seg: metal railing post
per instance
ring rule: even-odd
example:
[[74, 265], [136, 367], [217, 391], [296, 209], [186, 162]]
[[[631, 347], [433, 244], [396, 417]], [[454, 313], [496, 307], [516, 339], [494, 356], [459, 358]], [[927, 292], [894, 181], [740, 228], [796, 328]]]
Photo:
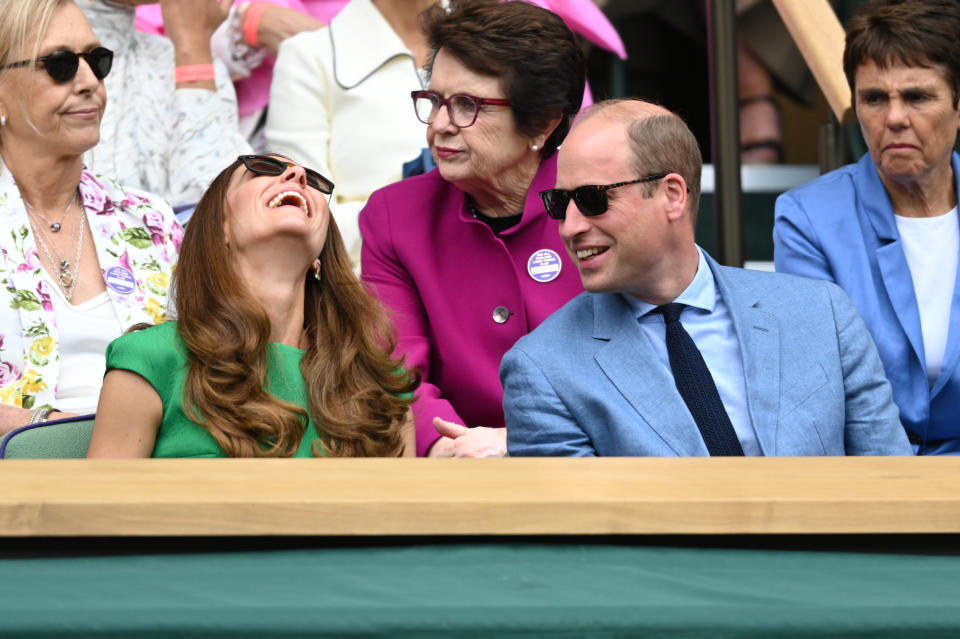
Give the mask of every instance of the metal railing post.
[[716, 177], [714, 198], [715, 258], [722, 264], [742, 267], [744, 262], [739, 143], [739, 110], [738, 105], [736, 19], [734, 0], [708, 0], [706, 7], [708, 42], [708, 68], [710, 87], [710, 110], [712, 158]]

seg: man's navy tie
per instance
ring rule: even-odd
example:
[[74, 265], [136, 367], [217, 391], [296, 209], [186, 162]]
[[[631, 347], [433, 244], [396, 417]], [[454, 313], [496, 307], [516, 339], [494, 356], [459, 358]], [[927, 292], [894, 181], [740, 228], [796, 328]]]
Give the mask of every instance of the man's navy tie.
[[679, 320], [680, 315], [686, 304], [672, 303], [658, 307], [657, 311], [664, 315], [666, 326], [666, 347], [676, 386], [695, 421], [711, 456], [743, 456], [743, 451], [720, 397], [713, 379], [698, 348]]

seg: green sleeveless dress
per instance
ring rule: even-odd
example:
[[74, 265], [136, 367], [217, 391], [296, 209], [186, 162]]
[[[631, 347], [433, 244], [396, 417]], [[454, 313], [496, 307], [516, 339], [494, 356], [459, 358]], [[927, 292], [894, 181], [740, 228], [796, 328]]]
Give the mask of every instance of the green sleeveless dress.
[[[175, 320], [121, 336], [109, 345], [106, 355], [106, 369], [124, 369], [138, 374], [148, 381], [160, 396], [163, 406], [163, 415], [152, 456], [165, 458], [182, 457], [225, 457], [226, 455], [209, 432], [188, 419], [183, 409], [183, 393], [187, 372], [186, 348], [177, 332]], [[267, 348], [268, 356], [268, 392], [279, 398], [308, 409], [307, 389], [299, 367], [305, 351], [283, 344], [269, 343]], [[312, 445], [320, 436], [311, 418], [295, 455], [299, 457], [313, 457]]]

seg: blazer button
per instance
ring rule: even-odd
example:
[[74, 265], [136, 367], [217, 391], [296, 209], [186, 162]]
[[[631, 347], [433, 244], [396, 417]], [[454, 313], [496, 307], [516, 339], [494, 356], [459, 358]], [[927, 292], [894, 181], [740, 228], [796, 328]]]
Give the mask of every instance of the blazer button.
[[498, 306], [493, 310], [492, 317], [494, 321], [498, 324], [503, 324], [507, 322], [511, 314], [512, 314], [507, 307], [503, 306]]
[[922, 445], [923, 443], [922, 437], [918, 434], [913, 432], [908, 431], [907, 434], [909, 443], [916, 445]]

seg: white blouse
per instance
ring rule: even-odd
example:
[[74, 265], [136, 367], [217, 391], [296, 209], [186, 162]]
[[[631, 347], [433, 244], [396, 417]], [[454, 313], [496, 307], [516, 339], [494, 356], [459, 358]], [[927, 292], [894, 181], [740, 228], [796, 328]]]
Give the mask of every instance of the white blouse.
[[896, 222], [913, 283], [919, 310], [928, 383], [932, 387], [941, 372], [946, 350], [950, 320], [950, 313], [955, 286], [960, 246], [960, 231], [956, 206], [951, 211], [941, 216], [918, 218], [895, 216]]
[[45, 271], [44, 275], [49, 281], [50, 298], [59, 331], [60, 363], [60, 372], [53, 404], [58, 410], [83, 414], [95, 412], [105, 370], [104, 354], [109, 343], [122, 334], [122, 326], [115, 312], [109, 295], [106, 291], [78, 305], [72, 304], [66, 300], [60, 288]]

